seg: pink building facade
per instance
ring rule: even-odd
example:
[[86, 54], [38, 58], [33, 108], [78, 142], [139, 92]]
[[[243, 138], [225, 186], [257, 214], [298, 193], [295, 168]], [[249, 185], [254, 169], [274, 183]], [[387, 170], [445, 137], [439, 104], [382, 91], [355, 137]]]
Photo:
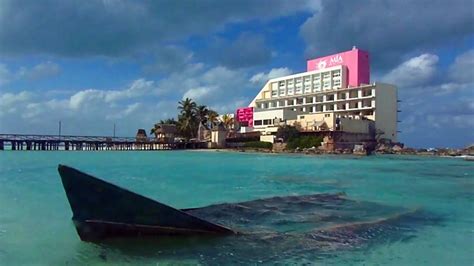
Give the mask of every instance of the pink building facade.
[[[370, 65], [368, 52], [358, 49], [354, 47], [354, 48], [348, 51], [313, 59], [307, 61], [307, 72], [318, 70], [324, 71], [324, 69], [342, 65], [346, 68], [345, 76], [346, 80], [341, 84], [347, 84], [348, 87], [357, 87], [363, 84], [370, 84]], [[253, 127], [254, 115], [254, 111], [253, 107], [243, 107], [236, 110], [236, 121], [240, 122], [242, 126], [249, 127]]]
[[241, 123], [243, 127], [244, 126], [253, 127], [253, 116], [254, 108], [252, 107], [245, 107], [241, 108], [238, 108], [236, 112], [236, 117], [237, 121]]
[[354, 48], [352, 50], [310, 60], [307, 61], [307, 71], [322, 70], [334, 66], [343, 65], [347, 67], [347, 82], [348, 86], [356, 87], [362, 84], [370, 84], [370, 73], [369, 54], [365, 51]]

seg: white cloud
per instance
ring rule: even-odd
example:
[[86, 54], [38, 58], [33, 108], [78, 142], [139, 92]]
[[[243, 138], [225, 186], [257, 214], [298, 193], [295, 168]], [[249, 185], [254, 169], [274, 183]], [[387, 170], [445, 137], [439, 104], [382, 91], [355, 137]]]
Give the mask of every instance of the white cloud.
[[211, 87], [200, 87], [196, 88], [193, 88], [186, 91], [183, 96], [183, 100], [185, 98], [189, 98], [195, 100], [193, 101], [198, 101], [202, 100], [211, 93], [214, 89]]
[[275, 68], [271, 69], [268, 73], [261, 72], [252, 76], [249, 80], [253, 83], [259, 84], [263, 84], [265, 83], [270, 79], [276, 78], [289, 75], [293, 73], [289, 68], [283, 67], [285, 68]]
[[250, 101], [241, 95], [256, 94], [260, 88], [253, 86], [249, 81], [249, 74], [247, 70], [241, 69], [228, 69], [227, 67], [219, 66], [211, 68], [207, 68], [202, 64], [193, 64], [179, 73], [173, 74], [158, 83], [158, 87], [164, 91], [166, 90], [168, 94], [179, 93], [179, 99], [188, 97], [196, 101], [200, 104], [206, 105], [216, 109], [216, 111], [218, 106], [220, 112], [235, 112], [234, 106], [236, 102], [244, 101], [242, 106], [247, 106]]
[[0, 64], [0, 86], [6, 84], [10, 82], [12, 78], [12, 74], [5, 64]]
[[[122, 102], [106, 103], [104, 97], [97, 98], [98, 90], [91, 89], [76, 93], [73, 97], [66, 99], [44, 99], [41, 94], [34, 94], [29, 92], [9, 93], [0, 93], [0, 132], [51, 134], [56, 133], [58, 121], [62, 120], [63, 134], [94, 135], [108, 135], [112, 133], [113, 124], [116, 123], [118, 128], [117, 135], [122, 136], [133, 136], [137, 128], [148, 128], [163, 115], [169, 115], [170, 103], [157, 100], [155, 104], [148, 104], [141, 102], [126, 103]], [[174, 100], [172, 105], [177, 106]]]
[[458, 82], [470, 83], [474, 83], [474, 48], [462, 54], [457, 56], [454, 63], [450, 66], [449, 71], [449, 76], [454, 80]]
[[155, 82], [143, 79], [138, 79], [133, 81], [128, 88], [121, 90], [106, 90], [88, 89], [79, 91], [70, 97], [69, 101], [70, 107], [74, 109], [78, 109], [84, 106], [84, 105], [89, 106], [97, 105], [99, 103], [114, 103], [118, 101], [136, 98], [141, 97], [148, 95], [154, 95], [159, 94], [160, 90], [155, 86]]
[[437, 63], [439, 59], [437, 55], [429, 54], [422, 54], [422, 55], [415, 57], [409, 59], [398, 66], [383, 77], [382, 80], [385, 82], [391, 83], [401, 87], [406, 87], [422, 85], [431, 80], [431, 79], [436, 72]]
[[300, 26], [300, 34], [306, 42], [306, 56], [313, 57], [325, 55], [350, 49], [353, 45], [370, 52], [372, 63], [378, 69], [388, 69], [400, 63], [400, 59], [414, 51], [418, 51], [446, 45], [451, 45], [455, 42], [461, 42], [473, 34], [474, 17], [472, 13], [472, 3], [467, 4], [465, 0], [430, 0], [428, 6], [426, 1], [384, 1], [372, 0], [344, 1], [322, 0], [319, 9]]
[[18, 79], [22, 79], [35, 80], [46, 78], [58, 75], [59, 74], [61, 69], [59, 65], [53, 62], [49, 61], [45, 62], [43, 62], [30, 68], [31, 69], [24, 67], [20, 68], [20, 69], [17, 74], [16, 73]]
[[50, 61], [46, 61], [48, 62], [43, 62], [36, 65], [30, 68], [25, 67], [21, 67], [19, 70], [15, 71], [8, 68], [6, 64], [0, 64], [0, 86], [12, 82], [16, 80], [35, 80], [42, 79], [58, 75], [61, 70], [59, 65]]
[[21, 92], [16, 94], [14, 93], [8, 93], [0, 94], [0, 117], [4, 115], [9, 113], [12, 114], [18, 112], [22, 112], [22, 107], [21, 109], [22, 104], [27, 103], [32, 98], [32, 94], [28, 92], [24, 91]]

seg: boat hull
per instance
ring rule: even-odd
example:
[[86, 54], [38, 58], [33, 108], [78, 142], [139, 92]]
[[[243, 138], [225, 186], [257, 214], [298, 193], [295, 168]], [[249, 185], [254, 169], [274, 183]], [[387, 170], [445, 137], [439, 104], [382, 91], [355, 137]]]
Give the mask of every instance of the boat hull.
[[58, 169], [73, 215], [72, 220], [82, 241], [95, 241], [108, 238], [171, 235], [220, 235], [235, 234], [236, 232], [224, 226], [207, 221], [182, 211], [117, 186], [67, 166], [59, 165]]

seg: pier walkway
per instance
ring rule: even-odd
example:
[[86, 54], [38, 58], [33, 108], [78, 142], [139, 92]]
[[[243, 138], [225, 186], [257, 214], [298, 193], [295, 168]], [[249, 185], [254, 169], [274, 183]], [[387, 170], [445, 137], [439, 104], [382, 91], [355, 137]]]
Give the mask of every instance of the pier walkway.
[[167, 141], [163, 139], [147, 138], [123, 137], [91, 136], [54, 135], [39, 135], [17, 134], [0, 134], [0, 150], [5, 150], [7, 146], [12, 150], [98, 150], [168, 150], [182, 147], [186, 147], [186, 144]]

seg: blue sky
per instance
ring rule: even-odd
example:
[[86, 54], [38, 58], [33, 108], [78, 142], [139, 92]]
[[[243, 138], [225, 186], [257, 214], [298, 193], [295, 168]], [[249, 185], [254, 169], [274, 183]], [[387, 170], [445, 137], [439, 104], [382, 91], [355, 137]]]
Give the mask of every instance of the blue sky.
[[138, 128], [150, 128], [157, 120], [176, 116], [177, 101], [187, 96], [222, 113], [233, 112], [238, 107], [247, 105], [268, 78], [305, 71], [307, 59], [351, 49], [353, 44], [371, 54], [371, 80], [391, 83], [399, 86], [400, 110], [400, 141], [414, 147], [461, 147], [474, 143], [474, 5], [472, 1], [277, 1], [128, 1], [116, 0], [62, 1], [58, 0], [30, 1], [0, 0], [0, 133], [23, 133], [56, 134], [59, 119], [64, 134], [110, 135], [116, 122], [118, 135], [133, 136]]

